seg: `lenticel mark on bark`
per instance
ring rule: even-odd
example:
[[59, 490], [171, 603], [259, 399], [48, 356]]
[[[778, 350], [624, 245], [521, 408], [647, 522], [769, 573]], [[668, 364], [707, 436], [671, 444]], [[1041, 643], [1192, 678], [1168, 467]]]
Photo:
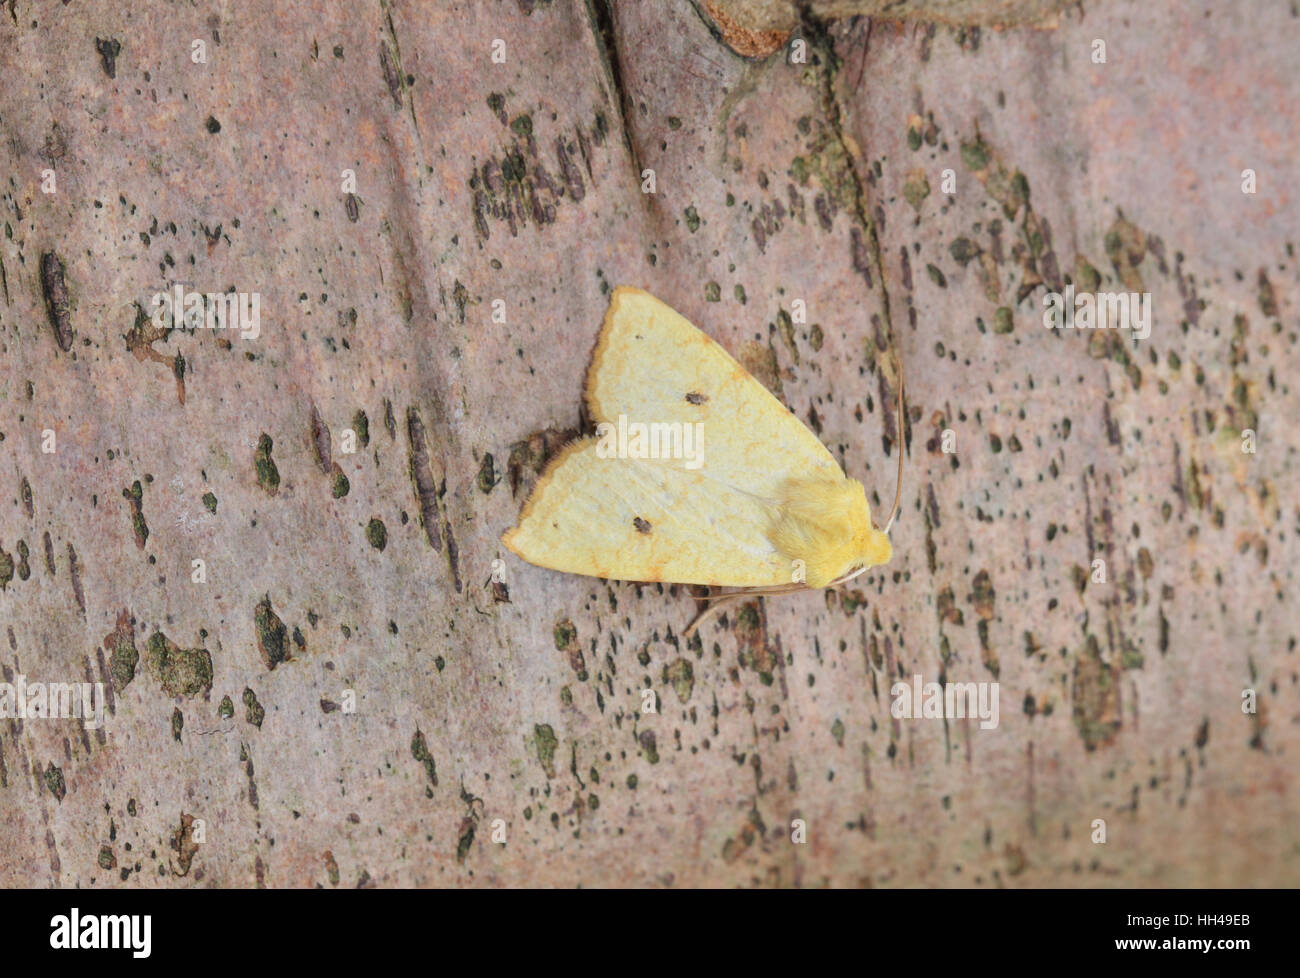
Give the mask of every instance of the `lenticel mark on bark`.
[[73, 334], [70, 318], [70, 300], [65, 278], [65, 267], [58, 255], [53, 252], [46, 252], [41, 255], [40, 266], [40, 278], [48, 315], [59, 347], [64, 352], [69, 352], [72, 346]]

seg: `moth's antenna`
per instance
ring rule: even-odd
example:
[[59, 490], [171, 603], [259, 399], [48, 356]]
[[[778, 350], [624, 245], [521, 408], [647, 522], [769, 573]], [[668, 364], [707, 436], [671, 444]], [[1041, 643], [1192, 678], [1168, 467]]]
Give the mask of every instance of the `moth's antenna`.
[[904, 388], [903, 369], [897, 350], [897, 346], [895, 342], [893, 352], [898, 374], [898, 387], [896, 411], [897, 417], [897, 438], [898, 460], [896, 492], [890, 515], [883, 532], [888, 534], [900, 509], [905, 445], [904, 434], [906, 405]]

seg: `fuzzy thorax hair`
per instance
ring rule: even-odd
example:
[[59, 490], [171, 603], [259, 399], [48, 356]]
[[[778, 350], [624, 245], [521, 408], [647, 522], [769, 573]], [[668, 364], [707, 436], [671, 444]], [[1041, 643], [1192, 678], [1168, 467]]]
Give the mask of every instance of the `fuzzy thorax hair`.
[[872, 526], [869, 507], [863, 486], [856, 480], [846, 478], [839, 480], [793, 480], [784, 487], [778, 506], [778, 517], [769, 534], [770, 541], [787, 559], [804, 561], [804, 581], [809, 587], [823, 588], [851, 570], [887, 563], [893, 555], [889, 537]]

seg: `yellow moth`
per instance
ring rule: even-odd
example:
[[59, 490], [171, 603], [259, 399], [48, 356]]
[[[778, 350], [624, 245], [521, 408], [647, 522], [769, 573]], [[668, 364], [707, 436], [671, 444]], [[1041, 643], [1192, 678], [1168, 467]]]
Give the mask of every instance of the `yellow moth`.
[[[817, 437], [716, 342], [667, 305], [643, 290], [620, 286], [613, 293], [587, 379], [585, 396], [598, 435], [568, 444], [548, 466], [523, 508], [518, 525], [502, 537], [506, 546], [525, 561], [545, 568], [615, 580], [690, 584], [738, 588], [711, 601], [837, 585], [891, 559], [889, 535], [898, 500], [883, 532], [873, 524], [863, 484], [848, 477]], [[897, 450], [901, 478], [903, 409], [900, 371]]]

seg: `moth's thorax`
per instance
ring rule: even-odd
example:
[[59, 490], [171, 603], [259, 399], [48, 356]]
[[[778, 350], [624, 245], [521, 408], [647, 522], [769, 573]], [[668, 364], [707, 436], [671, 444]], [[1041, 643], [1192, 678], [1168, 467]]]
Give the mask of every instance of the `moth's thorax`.
[[864, 488], [857, 480], [841, 477], [792, 480], [783, 486], [777, 509], [778, 515], [769, 535], [770, 542], [790, 561], [803, 561], [804, 582], [815, 588], [824, 587], [852, 569], [885, 563], [893, 556], [888, 537], [873, 527]]

